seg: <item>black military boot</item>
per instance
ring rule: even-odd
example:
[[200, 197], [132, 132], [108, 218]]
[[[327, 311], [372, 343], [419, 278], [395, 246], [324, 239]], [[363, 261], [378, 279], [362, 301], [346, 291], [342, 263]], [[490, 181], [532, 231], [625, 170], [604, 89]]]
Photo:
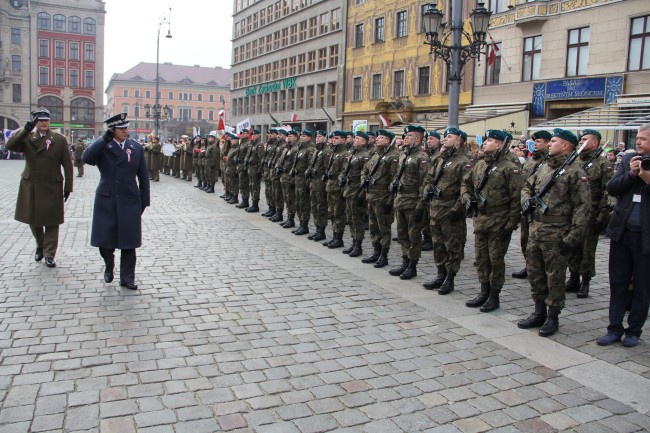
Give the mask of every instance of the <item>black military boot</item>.
[[319, 232], [320, 228], [319, 226], [316, 226], [315, 232], [308, 235], [307, 238], [307, 239], [312, 240], [316, 235]]
[[339, 248], [344, 246], [344, 243], [342, 238], [343, 234], [342, 232], [337, 232], [335, 233], [334, 234], [334, 239], [327, 245], [329, 249]]
[[445, 295], [450, 293], [455, 290], [454, 289], [454, 284], [455, 274], [449, 272], [446, 277], [443, 283], [438, 289], [438, 294], [443, 295]]
[[276, 212], [270, 219], [271, 222], [278, 222], [283, 221], [283, 209], [281, 208], [277, 208]]
[[335, 232], [332, 233], [332, 238], [327, 240], [324, 240], [326, 241], [322, 243], [322, 245], [328, 247], [330, 243], [334, 242], [337, 237], [337, 233]]
[[565, 285], [565, 291], [568, 293], [574, 293], [578, 291], [580, 287], [580, 276], [578, 273], [570, 272], [570, 276]]
[[275, 208], [271, 206], [269, 206], [269, 209], [265, 212], [261, 214], [261, 216], [266, 217], [270, 217], [275, 214]]
[[200, 188], [204, 185], [203, 184], [201, 181], [197, 181], [197, 184], [193, 186], [196, 188]]
[[349, 254], [350, 257], [357, 257], [361, 255], [362, 255], [363, 251], [362, 250], [362, 240], [357, 240], [354, 245], [354, 247], [352, 251]]
[[379, 259], [381, 252], [381, 247], [380, 243], [374, 243], [373, 246], [374, 249], [372, 254], [361, 259], [362, 263], [374, 263]]
[[423, 240], [421, 248], [421, 251], [429, 251], [433, 250], [433, 248], [432, 241], [430, 237], [423, 236]]
[[419, 260], [415, 259], [414, 260], [410, 260], [408, 265], [404, 272], [398, 277], [403, 280], [408, 280], [412, 278], [417, 276], [417, 267], [418, 261]]
[[500, 307], [500, 298], [499, 300], [500, 289], [496, 289], [492, 288], [490, 292], [489, 296], [487, 300], [480, 308], [480, 312], [490, 312], [495, 310]]
[[309, 229], [308, 222], [306, 221], [301, 221], [298, 230], [296, 230], [294, 234], [299, 236], [302, 235], [307, 234], [309, 233]]
[[343, 254], [350, 254], [354, 248], [356, 244], [356, 240], [354, 239], [352, 239], [352, 244], [350, 247], [346, 248], [343, 250], [342, 251]]
[[325, 231], [325, 227], [317, 227], [316, 233], [314, 235], [312, 239], [315, 241], [320, 241], [326, 238]]
[[535, 310], [528, 318], [521, 320], [517, 323], [517, 326], [522, 329], [528, 329], [537, 327], [541, 327], [545, 322], [547, 318], [547, 309], [544, 301], [535, 301]]
[[487, 300], [490, 294], [490, 287], [489, 283], [481, 283], [480, 288], [480, 292], [474, 299], [466, 301], [465, 306], [472, 308], [477, 308], [482, 306]]
[[288, 214], [288, 217], [284, 224], [281, 225], [282, 227], [286, 229], [295, 227], [295, 225], [294, 214]]
[[238, 199], [236, 194], [235, 196], [234, 193], [229, 200], [226, 202], [229, 204], [236, 204], [238, 203]]
[[423, 283], [423, 285], [426, 289], [431, 290], [439, 288], [445, 280], [447, 276], [447, 272], [445, 266], [438, 266], [437, 271], [438, 273], [434, 279]]
[[248, 207], [246, 210], [246, 212], [250, 213], [259, 212], [259, 205], [258, 207], [259, 201], [257, 200], [253, 200], [252, 202], [252, 206]]
[[539, 330], [538, 334], [543, 337], [547, 337], [552, 335], [558, 331], [559, 327], [559, 315], [561, 310], [557, 308], [550, 307], [548, 311], [548, 316], [546, 320]]
[[513, 278], [522, 279], [526, 279], [528, 275], [527, 273], [527, 269], [525, 266], [522, 270], [511, 273]]
[[215, 193], [214, 184], [210, 184], [209, 188], [205, 191], [208, 193]]
[[381, 248], [381, 252], [379, 257], [377, 261], [372, 265], [376, 268], [381, 268], [387, 265], [388, 261], [387, 257], [389, 250], [388, 248]]
[[237, 204], [236, 208], [243, 209], [247, 208], [250, 206], [248, 200], [249, 199], [243, 199], [242, 197], [242, 201], [238, 204]]
[[587, 276], [582, 276], [582, 281], [579, 289], [577, 294], [577, 298], [587, 298], [589, 295], [590, 281], [591, 277]]
[[396, 267], [389, 270], [389, 274], [394, 276], [398, 276], [402, 274], [407, 268], [410, 262], [410, 261], [407, 256], [403, 256], [402, 259], [402, 264]]

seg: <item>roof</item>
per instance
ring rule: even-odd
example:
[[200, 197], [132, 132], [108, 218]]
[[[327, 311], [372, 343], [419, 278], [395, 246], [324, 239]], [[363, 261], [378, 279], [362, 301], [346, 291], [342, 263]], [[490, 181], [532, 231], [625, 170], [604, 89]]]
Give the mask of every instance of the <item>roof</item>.
[[[209, 67], [177, 65], [169, 63], [159, 63], [159, 75], [161, 83], [173, 83], [202, 85], [230, 87], [231, 77], [231, 70], [226, 68], [218, 67]], [[155, 81], [156, 71], [156, 63], [149, 63], [142, 62], [123, 73], [114, 75], [110, 81]]]

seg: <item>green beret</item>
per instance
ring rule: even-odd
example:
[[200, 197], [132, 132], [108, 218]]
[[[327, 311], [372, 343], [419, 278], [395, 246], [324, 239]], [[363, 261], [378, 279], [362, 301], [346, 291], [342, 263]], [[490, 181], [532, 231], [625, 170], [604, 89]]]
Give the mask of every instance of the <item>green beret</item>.
[[348, 132], [340, 130], [336, 130], [332, 132], [332, 135], [335, 137], [340, 137], [345, 138]]
[[504, 131], [500, 130], [490, 129], [492, 130], [488, 130], [484, 133], [486, 138], [491, 138], [496, 140], [504, 142], [507, 138], [512, 139], [512, 135]]
[[307, 136], [312, 137], [313, 135], [312, 131], [308, 129], [306, 129], [304, 130], [299, 134]]
[[294, 135], [292, 136], [298, 137], [298, 131], [294, 130], [290, 130], [292, 131], [287, 131], [287, 135]]
[[415, 125], [408, 125], [405, 129], [405, 131], [406, 133], [411, 132], [415, 132], [423, 134], [427, 133], [426, 132], [425, 128], [421, 127], [423, 126]]
[[369, 139], [369, 138], [368, 134], [362, 131], [357, 131], [356, 133], [356, 137], [361, 137], [365, 139], [367, 142]]
[[253, 129], [251, 132], [251, 134], [258, 134], [259, 136], [260, 132], [258, 129]]
[[452, 128], [448, 128], [444, 131], [443, 136], [445, 137], [450, 134], [460, 136], [462, 137], [463, 133], [464, 134], [461, 130], [457, 128], [451, 127]]
[[275, 128], [270, 128], [268, 131], [268, 133], [272, 134], [273, 133], [278, 133], [278, 130]]
[[288, 131], [286, 129], [282, 128], [278, 128], [277, 131], [278, 133], [286, 136], [288, 135]]
[[531, 136], [532, 140], [543, 139], [549, 141], [552, 137], [551, 133], [545, 130], [541, 130], [534, 132]]
[[578, 146], [579, 141], [576, 135], [571, 132], [570, 131], [559, 128], [555, 128], [553, 131], [553, 135], [554, 137], [558, 137], [562, 139], [572, 143], [574, 146]]
[[427, 136], [428, 137], [434, 137], [440, 140], [441, 138], [440, 134], [436, 131], [428, 131]]
[[599, 131], [592, 129], [585, 129], [581, 132], [580, 137], [580, 139], [586, 135], [594, 135], [598, 138], [599, 142], [602, 138], [601, 134]]
[[376, 133], [373, 131], [367, 131], [367, 135], [370, 137], [371, 136], [376, 136]]
[[316, 130], [316, 135], [320, 135], [326, 137], [327, 137], [327, 135], [326, 131], [322, 130]]
[[301, 128], [297, 126], [295, 127], [293, 127], [293, 131], [297, 132], [298, 134], [301, 130]]
[[345, 131], [345, 136], [348, 137], [346, 136], [350, 136], [354, 137], [355, 135], [355, 133], [351, 131]]
[[377, 129], [377, 136], [384, 136], [388, 138], [392, 141], [394, 139], [395, 135], [395, 134], [387, 130], [383, 129], [379, 129], [378, 131]]

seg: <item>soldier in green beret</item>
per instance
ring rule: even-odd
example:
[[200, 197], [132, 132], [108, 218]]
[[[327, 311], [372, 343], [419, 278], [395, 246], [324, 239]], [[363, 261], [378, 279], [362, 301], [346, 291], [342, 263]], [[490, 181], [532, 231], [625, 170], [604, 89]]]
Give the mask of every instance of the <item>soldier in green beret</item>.
[[311, 212], [314, 219], [316, 230], [315, 234], [310, 234], [307, 238], [316, 241], [320, 241], [326, 239], [325, 230], [329, 216], [328, 211], [327, 194], [325, 188], [324, 176], [327, 168], [328, 154], [328, 150], [326, 146], [327, 133], [323, 130], [317, 130], [316, 135], [315, 146], [316, 150], [311, 159], [310, 164], [305, 174], [309, 181]]
[[236, 206], [237, 208], [244, 209], [248, 208], [249, 206], [250, 189], [248, 173], [248, 168], [245, 164], [246, 155], [251, 144], [249, 137], [249, 130], [245, 129], [240, 132], [240, 138], [239, 142], [240, 150], [237, 156], [237, 170], [238, 174], [239, 190], [241, 197], [241, 201]]
[[358, 131], [353, 142], [353, 149], [346, 164], [346, 172], [339, 178], [344, 181], [343, 186], [343, 196], [346, 201], [346, 213], [348, 217], [350, 225], [350, 230], [353, 242], [351, 247], [342, 251], [345, 254], [349, 254], [350, 257], [359, 257], [362, 253], [362, 244], [365, 234], [364, 225], [367, 206], [365, 195], [365, 190], [361, 188], [361, 172], [364, 166], [369, 159], [368, 142], [369, 137], [364, 131]]
[[259, 130], [253, 129], [251, 133], [251, 142], [246, 156], [245, 157], [245, 165], [248, 170], [248, 178], [252, 204], [250, 207], [246, 208], [246, 212], [252, 213], [259, 212], [259, 203], [261, 187], [261, 183], [263, 172], [263, 168], [261, 164], [265, 154], [264, 145], [260, 140], [261, 135]]
[[272, 189], [274, 196], [274, 200], [276, 213], [268, 219], [272, 222], [280, 222], [284, 221], [283, 215], [284, 205], [285, 203], [281, 180], [282, 174], [286, 169], [286, 161], [287, 153], [290, 148], [288, 141], [287, 143], [288, 131], [283, 128], [278, 128], [278, 139], [276, 157], [270, 161], [271, 167], [270, 171], [273, 185]]
[[345, 201], [342, 194], [342, 189], [339, 185], [338, 178], [342, 171], [346, 160], [347, 151], [345, 142], [346, 140], [346, 132], [339, 130], [334, 132], [332, 152], [328, 161], [325, 177], [327, 182], [326, 189], [328, 196], [328, 208], [331, 210], [333, 235], [331, 239], [322, 244], [330, 248], [339, 248], [344, 246], [343, 237], [346, 221], [346, 216]]
[[265, 198], [268, 206], [268, 210], [260, 215], [268, 218], [273, 216], [276, 211], [276, 204], [274, 199], [273, 184], [273, 177], [272, 168], [278, 149], [278, 141], [277, 139], [278, 133], [276, 128], [270, 128], [268, 132], [268, 139], [265, 148], [264, 155], [261, 162], [262, 172], [265, 188]]
[[303, 235], [309, 233], [309, 223], [311, 211], [311, 204], [309, 187], [310, 181], [306, 176], [311, 160], [316, 152], [312, 139], [313, 134], [311, 130], [305, 129], [300, 134], [300, 147], [295, 156], [292, 175], [295, 184], [296, 210], [300, 224], [297, 230], [292, 232], [296, 235]]

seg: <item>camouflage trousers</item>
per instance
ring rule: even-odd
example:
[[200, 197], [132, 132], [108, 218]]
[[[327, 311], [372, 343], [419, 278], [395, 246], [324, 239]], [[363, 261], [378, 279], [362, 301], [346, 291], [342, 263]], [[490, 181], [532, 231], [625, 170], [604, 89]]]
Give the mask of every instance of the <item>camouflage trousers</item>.
[[264, 185], [265, 185], [264, 189], [265, 199], [267, 203], [268, 207], [269, 206], [275, 207], [275, 203], [273, 191], [273, 183], [271, 178], [269, 177], [271, 176], [268, 171], [264, 174]]
[[383, 249], [389, 249], [391, 241], [391, 229], [395, 214], [392, 203], [393, 199], [392, 195], [386, 195], [388, 196], [368, 202], [368, 211], [370, 236], [373, 244], [380, 244]]
[[341, 191], [336, 191], [328, 194], [328, 208], [331, 209], [332, 223], [332, 227], [333, 231], [341, 234], [345, 232], [346, 220], [347, 220], [346, 213], [346, 203]]
[[367, 203], [365, 198], [359, 198], [354, 196], [346, 199], [346, 211], [350, 227], [350, 233], [353, 240], [362, 241], [365, 236], [364, 224], [367, 207]]
[[241, 197], [243, 201], [248, 201], [250, 194], [249, 183], [248, 172], [245, 170], [239, 170], [238, 173], [239, 190]]
[[547, 306], [559, 309], [563, 308], [565, 304], [565, 280], [567, 265], [567, 257], [560, 254], [559, 241], [538, 241], [530, 238], [528, 244], [526, 255], [526, 263], [528, 274], [528, 279], [531, 285], [531, 293], [533, 301], [544, 301]]
[[[430, 240], [432, 239], [431, 230], [430, 224], [426, 223], [423, 224], [422, 232], [423, 240], [427, 240], [426, 239]], [[430, 218], [429, 213], [429, 211], [428, 206], [425, 210], [425, 212], [423, 217], [423, 221], [428, 222]]]
[[250, 166], [248, 170], [248, 181], [251, 197], [254, 202], [259, 201], [260, 197], [261, 185], [261, 173], [260, 169], [256, 166]]
[[309, 222], [310, 218], [311, 210], [311, 204], [309, 188], [309, 181], [302, 175], [297, 175], [295, 178], [295, 187], [296, 209], [297, 214], [298, 218], [301, 222]]
[[507, 252], [510, 240], [510, 237], [503, 239], [500, 232], [490, 232], [475, 232], [475, 264], [480, 284], [489, 283], [493, 290], [499, 290], [503, 287], [505, 280], [505, 256]]
[[527, 217], [523, 217], [522, 216], [521, 221], [520, 242], [522, 254], [526, 257], [526, 252], [528, 241], [529, 236], [528, 231], [529, 233], [529, 226], [528, 219]]
[[444, 266], [448, 273], [457, 274], [460, 268], [461, 256], [463, 249], [463, 239], [466, 238], [466, 222], [464, 218], [457, 221], [430, 219], [432, 237], [434, 261], [437, 267]]
[[215, 167], [206, 167], [206, 171], [205, 173], [201, 172], [201, 176], [197, 176], [199, 181], [204, 183], [206, 182], [212, 185], [217, 182], [218, 175], [217, 168]]
[[284, 201], [288, 214], [293, 215], [296, 213], [296, 203], [295, 186], [293, 182], [285, 181], [287, 182], [281, 182], [282, 189]]
[[416, 222], [414, 216], [415, 209], [397, 209], [395, 212], [395, 216], [397, 223], [397, 235], [401, 248], [402, 256], [407, 257], [411, 260], [419, 260], [421, 256], [422, 237], [421, 233], [424, 217], [420, 222]]
[[326, 227], [328, 222], [329, 215], [328, 208], [327, 195], [322, 182], [316, 183], [312, 180], [310, 187], [310, 199], [311, 211], [316, 227]]
[[585, 230], [584, 233], [581, 247], [577, 249], [568, 257], [568, 266], [571, 273], [574, 273], [591, 278], [596, 275], [595, 256], [600, 233], [594, 233], [597, 227], [593, 224], [589, 224]]
[[193, 165], [192, 163], [193, 169], [197, 177], [198, 181], [204, 181], [200, 174], [199, 165], [198, 159], [193, 159]]
[[227, 169], [226, 172], [225, 183], [226, 181], [226, 192], [232, 195], [237, 196], [239, 191], [238, 175], [235, 169]]
[[272, 190], [273, 198], [275, 205], [277, 209], [284, 209], [284, 195], [280, 178], [275, 176], [272, 180]]

